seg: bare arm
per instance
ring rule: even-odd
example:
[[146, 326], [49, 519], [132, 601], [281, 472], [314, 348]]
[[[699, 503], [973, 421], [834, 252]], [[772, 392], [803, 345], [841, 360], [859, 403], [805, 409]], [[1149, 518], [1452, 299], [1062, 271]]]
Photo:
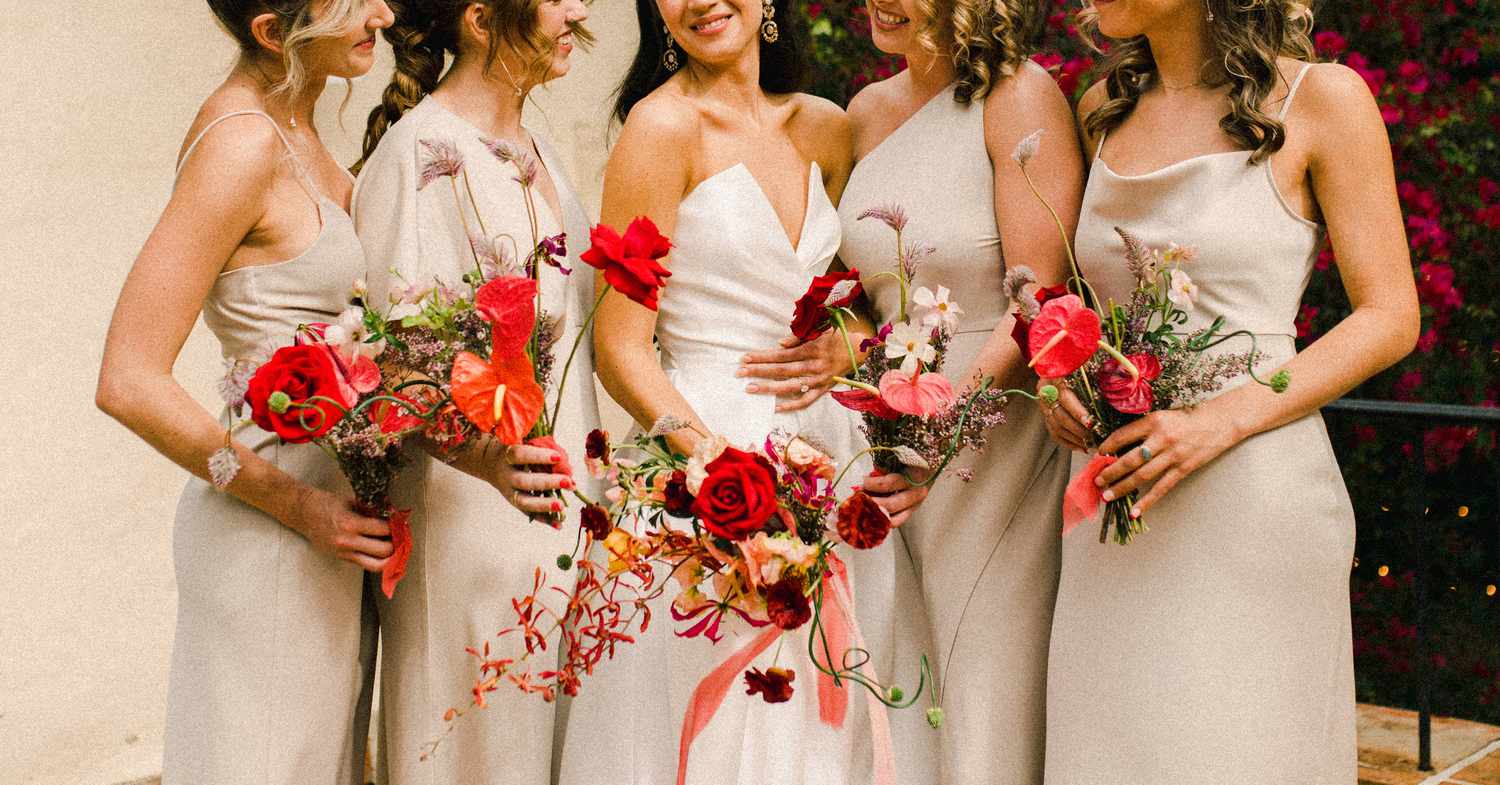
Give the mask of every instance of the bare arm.
[[[178, 465], [207, 480], [209, 456], [224, 445], [226, 427], [188, 395], [172, 375], [172, 368], [215, 279], [242, 241], [260, 226], [283, 152], [273, 130], [257, 118], [233, 119], [208, 134], [188, 161], [166, 209], [127, 276], [108, 331], [96, 396], [97, 405]], [[307, 537], [317, 546], [368, 569], [379, 569], [390, 552], [389, 544], [371, 538], [389, 534], [385, 522], [353, 514], [349, 501], [304, 484], [236, 442], [235, 449], [243, 468], [224, 490]]]
[[[678, 207], [691, 181], [691, 156], [696, 144], [696, 134], [692, 129], [696, 121], [690, 110], [659, 98], [648, 98], [633, 109], [606, 167], [601, 222], [622, 231], [638, 216], [648, 216], [665, 236], [673, 236]], [[641, 425], [648, 428], [661, 416], [671, 415], [693, 424], [701, 433], [709, 433], [705, 424], [672, 384], [662, 368], [653, 343], [657, 313], [638, 304], [613, 289], [604, 295], [596, 317], [593, 339], [597, 375], [607, 392]], [[688, 454], [700, 436], [689, 428], [667, 436], [672, 449]], [[663, 149], [682, 151], [681, 155], [661, 156]], [[605, 285], [601, 275], [596, 281], [596, 289], [602, 292]]]
[[1282, 367], [1291, 373], [1291, 387], [1280, 395], [1260, 385], [1247, 385], [1224, 394], [1189, 412], [1158, 412], [1116, 432], [1100, 446], [1106, 453], [1145, 440], [1162, 461], [1151, 460], [1142, 471], [1136, 449], [1103, 474], [1113, 496], [1154, 483], [1136, 506], [1144, 511], [1188, 474], [1239, 441], [1306, 416], [1402, 358], [1414, 347], [1420, 328], [1420, 314], [1394, 179], [1390, 144], [1376, 104], [1359, 76], [1344, 66], [1316, 65], [1305, 81], [1292, 119], [1313, 138], [1307, 168], [1314, 194], [1325, 219], [1353, 313]]

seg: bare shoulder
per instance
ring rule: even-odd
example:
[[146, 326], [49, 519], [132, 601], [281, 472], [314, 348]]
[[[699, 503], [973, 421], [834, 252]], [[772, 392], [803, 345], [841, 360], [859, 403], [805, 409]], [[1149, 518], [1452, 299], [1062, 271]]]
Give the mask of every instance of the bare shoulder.
[[891, 81], [896, 77], [871, 83], [858, 91], [850, 100], [846, 112], [852, 126], [858, 126], [871, 120], [890, 107]]
[[985, 98], [986, 118], [1027, 118], [1040, 114], [1050, 118], [1059, 114], [1071, 120], [1071, 111], [1068, 101], [1054, 79], [1040, 65], [1028, 60], [1012, 74], [999, 81]]
[[633, 106], [623, 126], [616, 149], [648, 143], [654, 146], [678, 145], [688, 143], [697, 138], [702, 127], [702, 116], [700, 110], [669, 83], [655, 90]]
[[[1329, 112], [1350, 112], [1357, 113], [1376, 108], [1376, 102], [1365, 80], [1355, 71], [1347, 66], [1336, 63], [1316, 63], [1309, 67], [1296, 96], [1293, 110], [1306, 114]], [[1296, 66], [1292, 73], [1292, 79], [1303, 64], [1294, 62]]]
[[1107, 89], [1107, 83], [1102, 79], [1090, 86], [1079, 100], [1076, 111], [1080, 126], [1087, 116], [1101, 107], [1106, 101], [1108, 96]]
[[852, 149], [852, 126], [848, 114], [836, 104], [824, 98], [803, 93], [791, 96], [795, 113], [789, 128], [796, 146], [818, 161], [824, 169], [847, 169]]
[[803, 93], [799, 93], [792, 96], [799, 123], [806, 131], [820, 135], [828, 134], [847, 137], [850, 127], [849, 114], [833, 102], [821, 97]]
[[[608, 160], [605, 182], [606, 195], [622, 187], [628, 190], [644, 187], [685, 194], [693, 172], [700, 142], [703, 119], [699, 109], [669, 84], [657, 89], [632, 107]], [[650, 177], [640, 177], [643, 172], [650, 172]]]
[[266, 117], [254, 114], [245, 114], [219, 119], [235, 110], [210, 112], [211, 107], [206, 104], [184, 142], [179, 183], [191, 187], [202, 183], [236, 198], [251, 198], [259, 195], [273, 180], [289, 154], [277, 130]]

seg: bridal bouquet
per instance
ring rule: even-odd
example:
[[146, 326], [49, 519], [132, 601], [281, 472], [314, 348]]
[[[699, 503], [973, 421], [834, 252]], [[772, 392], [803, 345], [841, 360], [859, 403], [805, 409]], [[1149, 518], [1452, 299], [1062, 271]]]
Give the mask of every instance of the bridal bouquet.
[[899, 285], [900, 305], [896, 318], [882, 326], [874, 338], [865, 340], [859, 349], [868, 352], [861, 363], [844, 326], [852, 315], [851, 306], [863, 291], [858, 269], [818, 276], [797, 304], [790, 330], [803, 342], [814, 340], [829, 329], [836, 329], [845, 342], [853, 371], [850, 377], [835, 378], [845, 388], [829, 393], [842, 405], [863, 415], [863, 433], [871, 446], [875, 467], [887, 473], [916, 471], [925, 475], [919, 484], [930, 484], [962, 449], [984, 450], [989, 429], [1003, 422], [1007, 394], [1031, 395], [1024, 391], [993, 390], [989, 378], [958, 393], [942, 372], [947, 347], [962, 311], [945, 286], [934, 291], [924, 286], [912, 290], [911, 284], [920, 261], [932, 249], [902, 243], [907, 217], [899, 206], [887, 206], [864, 211], [858, 219], [878, 218], [895, 232], [896, 269], [876, 275], [893, 277]]
[[[1066, 378], [1092, 416], [1092, 433], [1100, 439], [1151, 411], [1188, 407], [1242, 373], [1279, 393], [1287, 390], [1291, 378], [1285, 369], [1262, 381], [1254, 369], [1261, 356], [1252, 333], [1242, 330], [1223, 334], [1222, 316], [1207, 326], [1184, 333], [1199, 290], [1183, 267], [1192, 265], [1194, 249], [1171, 244], [1164, 248], [1148, 248], [1125, 229], [1114, 228], [1124, 242], [1126, 264], [1136, 283], [1126, 303], [1102, 300], [1081, 275], [1067, 234], [1059, 220], [1073, 275], [1062, 286], [1038, 287], [1034, 271], [1020, 266], [1006, 273], [1005, 290], [1017, 307], [1013, 337], [1040, 378]], [[1146, 530], [1145, 522], [1129, 514], [1138, 496], [1134, 492], [1104, 503], [1094, 481], [1116, 458], [1099, 454], [1071, 483], [1064, 498], [1064, 535], [1105, 503], [1099, 540], [1104, 543], [1113, 529], [1116, 542], [1126, 545], [1134, 535]], [[1026, 166], [1040, 144], [1041, 130], [1022, 141], [1012, 156], [1031, 184]], [[1210, 349], [1241, 336], [1250, 338], [1251, 348], [1241, 353], [1208, 353]], [[1053, 406], [1057, 392], [1051, 387], [1042, 390]], [[1033, 194], [1052, 210], [1033, 185]]]
[[[218, 488], [229, 486], [241, 467], [231, 440], [234, 431], [253, 423], [288, 444], [314, 443], [335, 459], [351, 485], [361, 514], [388, 518], [394, 551], [382, 570], [382, 589], [389, 598], [403, 576], [411, 548], [410, 510], [395, 509], [389, 498], [390, 484], [401, 464], [400, 445], [405, 436], [420, 430], [432, 415], [428, 396], [408, 385], [392, 383], [376, 362], [388, 346], [380, 334], [383, 326], [375, 313], [357, 304], [345, 310], [335, 324], [308, 324], [298, 328], [291, 345], [278, 349], [267, 358], [233, 362], [220, 386], [232, 418], [242, 417], [247, 405], [250, 415], [226, 429], [225, 445], [209, 458], [210, 479]], [[363, 286], [356, 284], [356, 303], [362, 302]]]

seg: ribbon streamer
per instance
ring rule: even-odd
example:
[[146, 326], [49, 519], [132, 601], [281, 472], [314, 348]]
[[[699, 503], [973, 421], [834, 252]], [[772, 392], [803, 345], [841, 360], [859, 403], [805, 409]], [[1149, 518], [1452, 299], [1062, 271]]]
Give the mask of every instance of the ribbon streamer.
[[1096, 455], [1072, 481], [1066, 490], [1063, 501], [1063, 520], [1062, 535], [1065, 536], [1079, 524], [1094, 515], [1102, 502], [1102, 490], [1095, 485], [1095, 481], [1100, 473], [1118, 459], [1114, 456]]

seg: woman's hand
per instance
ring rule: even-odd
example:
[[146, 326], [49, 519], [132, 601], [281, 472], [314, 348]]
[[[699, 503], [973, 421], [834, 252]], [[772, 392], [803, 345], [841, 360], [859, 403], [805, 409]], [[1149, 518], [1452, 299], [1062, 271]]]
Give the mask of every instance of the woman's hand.
[[1206, 464], [1243, 439], [1235, 422], [1210, 406], [1190, 410], [1171, 410], [1154, 412], [1114, 432], [1100, 446], [1101, 454], [1118, 455], [1119, 459], [1097, 476], [1096, 485], [1105, 489], [1102, 495], [1106, 502], [1121, 497], [1132, 491], [1144, 491], [1131, 510], [1131, 517], [1138, 518], [1186, 476]]
[[930, 486], [925, 485], [914, 487], [899, 473], [883, 474], [876, 470], [863, 483], [863, 490], [871, 496], [890, 518], [892, 527], [898, 527], [905, 523], [911, 515], [927, 498]]
[[563, 510], [562, 500], [555, 498], [555, 492], [574, 489], [572, 470], [566, 454], [562, 450], [533, 443], [504, 447], [500, 460], [495, 462], [489, 481], [516, 509], [555, 528], [560, 525], [559, 513]]
[[1049, 402], [1044, 399], [1037, 402], [1042, 409], [1045, 426], [1052, 438], [1060, 444], [1075, 451], [1086, 452], [1090, 450], [1092, 418], [1079, 398], [1072, 392], [1064, 378], [1045, 378], [1038, 381], [1038, 395], [1046, 386], [1052, 386], [1059, 392], [1056, 402]]
[[356, 512], [354, 501], [317, 488], [303, 486], [295, 496], [292, 508], [283, 523], [303, 535], [318, 550], [350, 562], [369, 572], [379, 572], [393, 552], [388, 523], [382, 519], [367, 517]]
[[[834, 385], [833, 377], [851, 372], [848, 349], [842, 337], [833, 329], [805, 344], [793, 336], [783, 340], [779, 349], [747, 353], [741, 359], [741, 366], [735, 376], [769, 381], [753, 381], [747, 385], [746, 391], [753, 394], [773, 394], [780, 398], [776, 406], [776, 412], [790, 412], [806, 409]], [[858, 342], [863, 337], [851, 332], [850, 341]]]

